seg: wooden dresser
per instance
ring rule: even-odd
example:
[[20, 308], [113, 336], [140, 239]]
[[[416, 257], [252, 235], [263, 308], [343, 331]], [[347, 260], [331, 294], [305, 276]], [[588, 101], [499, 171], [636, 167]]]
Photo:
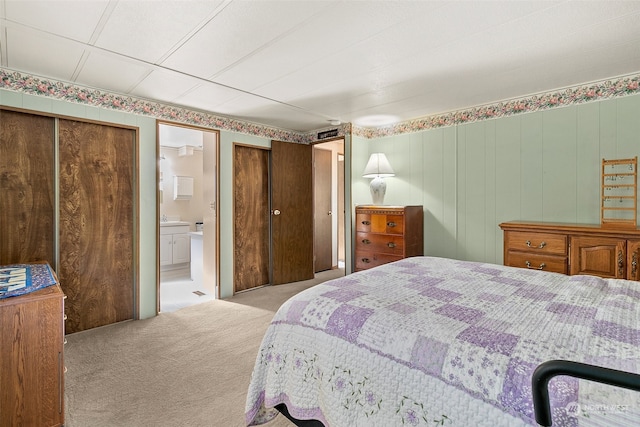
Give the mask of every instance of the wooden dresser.
[[355, 272], [413, 256], [423, 255], [423, 206], [384, 206], [362, 205], [356, 208]]
[[504, 265], [549, 271], [572, 275], [586, 274], [609, 278], [640, 280], [639, 258], [640, 254], [640, 228], [616, 228], [598, 225], [514, 221], [499, 224], [504, 233]]
[[64, 295], [58, 283], [24, 295], [0, 299], [0, 427], [27, 426], [37, 426], [41, 427], [60, 426], [64, 425], [64, 375], [63, 356], [64, 334]]

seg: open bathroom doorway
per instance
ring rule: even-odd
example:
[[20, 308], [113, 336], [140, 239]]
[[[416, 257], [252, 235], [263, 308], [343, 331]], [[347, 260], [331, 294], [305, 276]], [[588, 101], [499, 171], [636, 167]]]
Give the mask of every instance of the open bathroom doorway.
[[345, 249], [345, 220], [344, 141], [343, 138], [313, 144], [314, 219], [314, 272], [339, 269], [344, 275], [346, 258]]
[[219, 297], [219, 228], [217, 214], [219, 187], [218, 183], [219, 133], [213, 130], [159, 121], [157, 126], [158, 154], [158, 260], [157, 309], [159, 313], [172, 311]]

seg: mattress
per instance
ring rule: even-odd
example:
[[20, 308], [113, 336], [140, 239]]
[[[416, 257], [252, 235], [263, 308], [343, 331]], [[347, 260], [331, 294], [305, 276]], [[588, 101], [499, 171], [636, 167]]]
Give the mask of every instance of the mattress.
[[[558, 358], [636, 373], [640, 372], [640, 283], [589, 276], [573, 276], [481, 263], [431, 257], [413, 257], [336, 279], [303, 291], [286, 302], [274, 316], [258, 352], [247, 395], [245, 413], [247, 426], [266, 423], [278, 415], [275, 405], [284, 404], [293, 418], [319, 420], [326, 426], [406, 426], [436, 425], [459, 426], [506, 426], [535, 425], [531, 388], [531, 374], [540, 363]], [[554, 426], [596, 426], [637, 425], [640, 421], [640, 393], [561, 375], [548, 382]]]

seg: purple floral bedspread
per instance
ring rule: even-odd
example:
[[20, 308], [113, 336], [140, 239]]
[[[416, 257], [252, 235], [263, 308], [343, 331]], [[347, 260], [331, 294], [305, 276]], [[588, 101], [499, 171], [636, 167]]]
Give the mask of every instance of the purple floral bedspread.
[[[298, 419], [317, 419], [329, 426], [398, 426], [405, 425], [498, 426], [535, 425], [531, 395], [531, 373], [542, 361], [563, 359], [640, 373], [640, 283], [587, 276], [570, 276], [495, 265], [429, 257], [415, 257], [361, 272], [312, 287], [287, 301], [275, 315], [259, 350], [248, 392], [245, 412], [247, 425], [263, 424], [277, 415], [274, 405], [285, 403], [290, 413]], [[559, 375], [549, 383], [554, 426], [591, 426], [640, 425], [640, 393]]]

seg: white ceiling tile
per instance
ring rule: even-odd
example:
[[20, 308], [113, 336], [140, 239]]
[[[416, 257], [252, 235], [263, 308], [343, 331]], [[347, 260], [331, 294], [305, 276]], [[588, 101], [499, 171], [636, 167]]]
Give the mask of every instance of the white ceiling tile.
[[242, 112], [242, 110], [256, 110], [271, 106], [275, 104], [273, 100], [259, 97], [248, 94], [243, 94], [236, 92], [236, 96], [235, 96], [217, 104], [217, 109], [225, 114], [234, 115]]
[[83, 49], [75, 45], [61, 44], [55, 40], [48, 37], [41, 33], [29, 32], [18, 26], [18, 28], [7, 28], [7, 66], [12, 69], [21, 70], [37, 75], [66, 80], [70, 80], [83, 53]]
[[[298, 69], [306, 67], [313, 67], [326, 62], [325, 58], [330, 58], [338, 52], [352, 52], [353, 46], [382, 33], [388, 28], [396, 25], [400, 26], [417, 13], [416, 4], [402, 3], [383, 2], [382, 7], [372, 8], [365, 2], [351, 2], [337, 3], [323, 10], [303, 25], [255, 54], [250, 60], [241, 62], [217, 76], [216, 80], [232, 86], [236, 86], [251, 90], [288, 75]], [[418, 4], [425, 11], [439, 7], [436, 2]], [[259, 61], [263, 66], [260, 73], [255, 73], [254, 62]], [[310, 87], [315, 83], [309, 82]]]
[[111, 14], [96, 43], [100, 47], [129, 56], [136, 57], [152, 63], [156, 62], [169, 52], [194, 29], [205, 23], [218, 8], [223, 1], [198, 1], [180, 2], [164, 0], [154, 1], [135, 1], [119, 1]]
[[248, 55], [250, 55], [299, 24], [328, 4], [322, 1], [286, 2], [254, 1], [237, 1], [230, 4], [165, 61], [161, 65], [173, 69], [179, 69], [187, 73], [201, 77], [210, 77], [214, 76]]
[[71, 0], [62, 1], [56, 0], [4, 0], [6, 11], [5, 15], [7, 20], [54, 34], [85, 42], [89, 41], [110, 0], [75, 1]]
[[230, 100], [234, 99], [242, 94], [234, 89], [219, 85], [207, 83], [202, 83], [181, 95], [175, 99], [175, 102], [184, 105], [189, 105], [202, 110], [213, 111], [224, 114], [224, 112], [219, 110], [219, 106]]
[[153, 70], [150, 67], [141, 65], [137, 62], [123, 59], [116, 56], [95, 51], [90, 53], [80, 72], [77, 77], [76, 82], [80, 84], [96, 88], [102, 88], [124, 94], [127, 94], [130, 88], [136, 86], [142, 79], [146, 75]]
[[168, 102], [172, 102], [194, 88], [203, 84], [200, 80], [187, 76], [178, 75], [174, 72], [158, 69], [153, 71], [142, 80], [133, 90], [137, 96], [149, 99], [153, 99]]
[[[638, 12], [614, 19], [610, 19], [605, 22], [592, 25], [587, 28], [583, 28], [576, 32], [576, 36], [584, 39], [588, 37], [592, 41], [587, 45], [583, 44], [584, 50], [595, 48], [607, 48], [616, 47], [620, 45], [626, 45], [631, 41], [640, 39], [640, 9]], [[640, 2], [636, 3], [640, 6]]]

